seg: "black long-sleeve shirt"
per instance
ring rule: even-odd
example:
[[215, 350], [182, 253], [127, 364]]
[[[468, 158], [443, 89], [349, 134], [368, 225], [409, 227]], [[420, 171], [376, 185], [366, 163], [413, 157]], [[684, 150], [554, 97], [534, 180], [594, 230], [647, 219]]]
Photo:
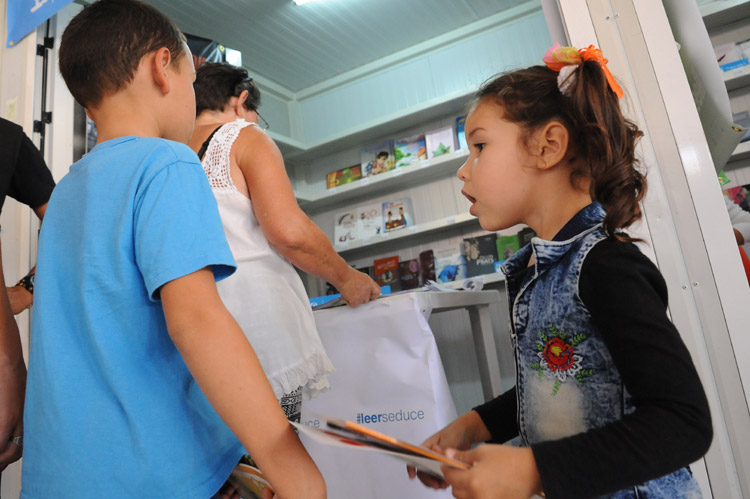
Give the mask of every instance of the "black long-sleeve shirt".
[[[622, 419], [602, 427], [558, 440], [531, 445], [547, 498], [553, 499], [593, 497], [625, 488], [660, 477], [687, 465], [704, 455], [712, 439], [711, 417], [704, 391], [688, 351], [666, 313], [667, 287], [659, 271], [634, 245], [607, 239], [594, 246], [584, 261], [579, 282], [579, 294], [595, 325], [599, 330], [636, 409]], [[502, 443], [518, 435], [516, 392], [514, 388], [476, 409], [492, 436], [492, 441]]]

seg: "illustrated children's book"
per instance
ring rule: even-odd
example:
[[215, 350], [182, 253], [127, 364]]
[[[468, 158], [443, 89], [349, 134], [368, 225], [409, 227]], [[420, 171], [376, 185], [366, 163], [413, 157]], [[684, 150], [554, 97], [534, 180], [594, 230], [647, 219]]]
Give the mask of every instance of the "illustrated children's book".
[[336, 213], [334, 223], [334, 246], [338, 248], [346, 247], [351, 242], [357, 239], [357, 219], [356, 212], [351, 211]]
[[411, 259], [405, 261], [399, 262], [399, 270], [401, 286], [402, 290], [414, 289], [420, 286], [420, 267], [418, 259]]
[[412, 206], [410, 198], [403, 198], [390, 202], [386, 202], [382, 204], [383, 222], [383, 228], [384, 232], [388, 232], [405, 228], [414, 225], [413, 218]]
[[499, 262], [503, 262], [520, 249], [518, 233], [514, 235], [502, 236], [497, 237], [496, 249]]
[[[386, 454], [401, 460], [421, 471], [442, 480], [441, 466], [446, 465], [461, 469], [468, 469], [469, 465], [461, 461], [449, 458], [428, 448], [406, 442], [376, 431], [366, 426], [343, 420], [321, 417], [320, 419], [326, 423], [324, 427], [318, 428], [297, 423], [292, 423], [302, 435], [308, 436], [317, 442], [354, 449], [374, 451]], [[343, 455], [341, 459], [347, 459]]]
[[373, 237], [381, 235], [383, 231], [383, 220], [382, 203], [375, 203], [359, 207], [355, 210], [357, 227], [356, 231], [358, 239], [366, 240]]
[[264, 490], [267, 489], [273, 494], [273, 490], [261, 471], [249, 456], [245, 456], [239, 464], [233, 470], [229, 478], [230, 483], [236, 487], [240, 495], [244, 499], [261, 499]]
[[522, 247], [531, 242], [531, 239], [537, 235], [534, 230], [528, 227], [526, 227], [517, 233], [519, 248]]
[[388, 257], [374, 260], [373, 277], [377, 284], [381, 286], [390, 286], [392, 292], [400, 291], [401, 287], [399, 271], [399, 257], [397, 256]]
[[428, 158], [432, 158], [455, 151], [455, 141], [453, 128], [450, 126], [430, 131], [425, 134], [427, 153]]
[[494, 233], [481, 236], [463, 239], [462, 247], [462, 252], [465, 258], [468, 277], [472, 277], [491, 273], [495, 271], [495, 263], [497, 260], [497, 250], [496, 245], [497, 235]]
[[353, 181], [358, 180], [362, 177], [361, 168], [360, 164], [334, 171], [327, 174], [327, 189], [329, 189], [353, 182]]
[[750, 212], [750, 183], [745, 185], [737, 186], [724, 190], [724, 191], [728, 198], [736, 204], [740, 206], [744, 210]]
[[419, 254], [420, 276], [420, 286], [426, 284], [428, 280], [431, 281], [436, 281], [435, 266], [435, 260], [433, 250], [425, 250]]
[[391, 170], [395, 168], [395, 162], [393, 150], [393, 141], [385, 141], [362, 149], [361, 154], [361, 173], [363, 177], [368, 177]]
[[465, 279], [467, 277], [466, 268], [466, 262], [464, 256], [458, 247], [448, 246], [434, 249], [435, 261], [435, 271], [438, 282], [448, 282]]
[[467, 115], [456, 117], [456, 130], [458, 142], [458, 149], [463, 150], [468, 149], [468, 146], [465, 135], [465, 128], [466, 116]]
[[396, 164], [396, 168], [403, 167], [427, 158], [425, 136], [422, 134], [396, 140], [394, 144], [394, 155]]

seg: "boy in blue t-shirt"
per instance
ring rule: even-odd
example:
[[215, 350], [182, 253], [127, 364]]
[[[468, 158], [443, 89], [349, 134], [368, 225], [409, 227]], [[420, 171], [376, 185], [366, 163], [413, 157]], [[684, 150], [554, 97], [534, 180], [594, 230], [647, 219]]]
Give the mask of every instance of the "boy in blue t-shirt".
[[235, 265], [224, 236], [214, 197], [195, 154], [183, 144], [191, 135], [195, 115], [193, 59], [179, 30], [156, 9], [134, 0], [101, 0], [81, 10], [64, 32], [60, 49], [60, 70], [73, 95], [97, 124], [98, 145], [71, 169], [52, 194], [40, 237], [26, 407], [22, 499], [108, 497], [209, 498], [221, 488], [246, 447], [281, 497], [325, 497], [325, 484], [318, 470], [289, 425], [269, 385], [255, 353], [217, 295], [215, 281], [232, 273]]

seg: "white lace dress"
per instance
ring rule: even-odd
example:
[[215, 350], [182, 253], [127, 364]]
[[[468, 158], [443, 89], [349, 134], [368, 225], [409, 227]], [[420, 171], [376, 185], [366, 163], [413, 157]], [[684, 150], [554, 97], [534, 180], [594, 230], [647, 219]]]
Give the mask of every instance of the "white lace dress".
[[291, 264], [269, 244], [253, 212], [251, 200], [236, 189], [230, 177], [230, 153], [232, 145], [244, 127], [256, 124], [238, 120], [222, 126], [212, 138], [202, 162], [203, 167], [217, 201], [226, 237], [238, 267], [233, 275], [217, 283], [219, 295], [253, 346], [277, 398], [301, 388], [303, 399], [308, 399], [329, 388], [327, 377], [334, 369], [324, 350], [317, 331], [306, 291], [298, 274]]

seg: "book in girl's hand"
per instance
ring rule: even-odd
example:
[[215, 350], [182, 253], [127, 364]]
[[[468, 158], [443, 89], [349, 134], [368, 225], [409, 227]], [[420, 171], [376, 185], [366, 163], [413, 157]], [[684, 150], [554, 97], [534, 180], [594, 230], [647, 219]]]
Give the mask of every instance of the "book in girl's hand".
[[396, 140], [394, 143], [394, 155], [396, 163], [396, 168], [403, 167], [427, 158], [425, 136], [422, 134]]
[[383, 231], [383, 220], [382, 203], [375, 203], [359, 207], [355, 211], [357, 228], [356, 230], [358, 238], [364, 240], [381, 235]]
[[350, 211], [340, 212], [335, 215], [334, 238], [334, 246], [337, 248], [345, 248], [349, 243], [358, 239], [357, 232], [357, 219], [355, 211], [348, 210]]
[[361, 150], [361, 172], [363, 177], [368, 177], [391, 170], [395, 168], [395, 162], [393, 150], [393, 141], [385, 141], [365, 148]]
[[455, 139], [453, 127], [449, 126], [446, 127], [430, 131], [425, 134], [425, 138], [428, 158], [432, 158], [455, 151]]
[[399, 262], [399, 269], [401, 288], [403, 290], [413, 289], [419, 287], [420, 273], [419, 259], [411, 259], [405, 261]]
[[456, 117], [456, 130], [458, 142], [458, 149], [463, 150], [468, 149], [467, 141], [465, 135], [465, 124], [467, 115]]
[[462, 245], [462, 252], [465, 258], [468, 277], [472, 277], [491, 273], [495, 271], [495, 263], [497, 260], [497, 249], [496, 245], [497, 235], [494, 233], [481, 236], [464, 239]]
[[242, 461], [233, 470], [229, 478], [229, 482], [236, 487], [239, 494], [243, 499], [261, 499], [264, 490], [268, 489], [271, 494], [274, 492], [266, 478], [254, 462], [249, 456], [245, 456]]
[[346, 168], [331, 172], [327, 174], [327, 189], [329, 189], [353, 182], [353, 181], [358, 180], [362, 177], [361, 168], [360, 164], [352, 166]]
[[410, 198], [402, 198], [391, 202], [386, 202], [382, 204], [383, 223], [383, 228], [384, 232], [388, 232], [405, 228], [414, 225], [412, 207]]
[[373, 273], [374, 273], [373, 277], [377, 284], [381, 286], [391, 286], [391, 292], [401, 291], [401, 287], [399, 269], [399, 257], [397, 256], [388, 257], [374, 260]]

